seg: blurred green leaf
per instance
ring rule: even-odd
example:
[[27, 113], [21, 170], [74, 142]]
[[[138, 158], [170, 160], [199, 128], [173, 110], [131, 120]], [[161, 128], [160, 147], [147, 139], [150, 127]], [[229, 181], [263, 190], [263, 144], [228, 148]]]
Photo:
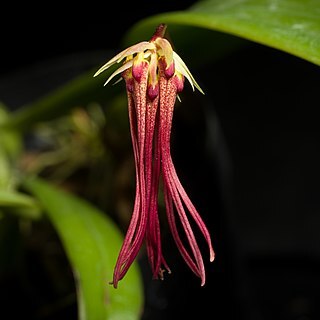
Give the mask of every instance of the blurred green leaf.
[[[204, 0], [197, 3], [185, 11], [164, 13], [143, 19], [131, 28], [124, 38], [125, 46], [142, 40], [149, 39], [158, 24], [165, 23], [169, 26], [169, 31], [173, 36], [175, 41], [181, 37], [186, 38], [193, 51], [197, 51], [199, 56], [210, 54], [195, 46], [194, 41], [199, 42], [199, 34], [192, 35], [181, 28], [174, 29], [178, 26], [192, 26], [221, 32], [249, 40], [281, 50], [304, 59], [320, 66], [320, 0]], [[215, 40], [207, 36], [200, 38], [203, 44], [207, 44], [207, 52], [215, 55], [215, 46], [209, 45]], [[220, 50], [218, 42], [216, 50]]]
[[[0, 132], [0, 190], [12, 190], [15, 188], [16, 180], [16, 171], [15, 166], [18, 158], [22, 149], [22, 138], [20, 134], [16, 131], [9, 128], [3, 128]], [[4, 104], [0, 102], [0, 124], [4, 123], [9, 119], [11, 115]]]
[[31, 197], [22, 193], [20, 193], [12, 191], [0, 190], [0, 206], [24, 206], [33, 207], [36, 205], [36, 201]]
[[142, 311], [143, 298], [141, 278], [136, 264], [134, 264], [120, 284], [119, 288], [115, 289], [108, 283], [112, 278], [113, 269], [122, 241], [122, 236], [114, 223], [100, 211], [85, 201], [63, 191], [38, 178], [26, 180], [24, 186], [37, 197], [60, 237], [72, 266], [74, 273], [78, 296], [79, 319], [84, 320], [128, 320], [139, 319]]
[[[1, 145], [3, 149], [6, 153], [10, 159], [14, 159], [18, 156], [19, 156], [22, 149], [22, 138], [18, 131], [12, 130], [2, 130], [1, 132], [0, 139]], [[11, 118], [11, 113], [8, 109], [4, 104], [0, 102], [0, 124], [4, 123], [5, 122], [9, 119]]]
[[0, 208], [7, 212], [11, 212], [17, 214], [26, 218], [37, 219], [41, 217], [41, 213], [39, 205], [35, 199], [25, 194], [14, 191], [0, 190]]
[[[0, 123], [0, 129], [9, 130], [9, 129], [22, 132], [29, 131], [37, 122], [50, 120], [57, 118], [70, 112], [70, 109], [81, 106], [86, 106], [86, 104], [93, 102], [106, 102], [112, 96], [119, 92], [120, 88], [119, 86], [115, 86], [113, 91], [108, 90], [103, 86], [105, 79], [101, 77], [92, 77], [97, 69], [94, 70], [81, 74], [73, 79], [62, 85], [48, 94], [27, 105], [22, 106], [17, 111], [13, 112], [7, 120]], [[107, 70], [106, 74], [112, 73], [112, 69]], [[106, 61], [109, 59], [106, 56]]]

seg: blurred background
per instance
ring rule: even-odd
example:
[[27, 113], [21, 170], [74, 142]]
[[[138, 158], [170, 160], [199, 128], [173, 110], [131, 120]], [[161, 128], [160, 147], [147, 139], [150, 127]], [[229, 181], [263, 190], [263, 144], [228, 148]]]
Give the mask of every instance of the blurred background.
[[[320, 253], [320, 167], [320, 133], [318, 117], [318, 96], [320, 77], [319, 67], [285, 53], [247, 41], [244, 46], [209, 65], [191, 71], [205, 92], [205, 97], [187, 87], [176, 111], [172, 141], [175, 164], [182, 181], [211, 231], [216, 252], [216, 262], [207, 265], [207, 284], [202, 289], [199, 282], [185, 266], [170, 238], [166, 237], [167, 256], [173, 271], [163, 282], [153, 281], [145, 255], [139, 259], [144, 280], [146, 302], [142, 320], [188, 318], [194, 313], [199, 318], [249, 320], [296, 320], [319, 319]], [[12, 109], [16, 109], [47, 93], [75, 76], [99, 66], [120, 49], [121, 36], [136, 22], [150, 15], [175, 10], [183, 10], [189, 7], [194, 1], [167, 1], [151, 5], [146, 0], [135, 4], [122, 2], [115, 14], [110, 8], [91, 4], [76, 8], [69, 14], [61, 7], [50, 7], [19, 16], [10, 10], [1, 23], [0, 100]], [[0, 275], [0, 308], [14, 319], [22, 316], [26, 319], [77, 319], [72, 275], [54, 231], [46, 225], [16, 245], [24, 254], [14, 256], [7, 269], [2, 268]], [[104, 191], [97, 187], [100, 198], [73, 185], [88, 178], [83, 167], [68, 180], [78, 192], [99, 204]], [[3, 237], [2, 250], [14, 250], [5, 246], [17, 230], [16, 220], [6, 228], [11, 231]], [[122, 174], [130, 181], [131, 173], [123, 160]], [[49, 255], [43, 246], [43, 242], [55, 247]], [[126, 200], [130, 202], [134, 198], [129, 190]], [[118, 149], [112, 149], [120, 157], [124, 156]], [[109, 148], [116, 146], [106, 138]], [[58, 300], [59, 295], [65, 295], [65, 300]], [[52, 300], [60, 302], [50, 306]], [[113, 217], [120, 223], [121, 218]]]

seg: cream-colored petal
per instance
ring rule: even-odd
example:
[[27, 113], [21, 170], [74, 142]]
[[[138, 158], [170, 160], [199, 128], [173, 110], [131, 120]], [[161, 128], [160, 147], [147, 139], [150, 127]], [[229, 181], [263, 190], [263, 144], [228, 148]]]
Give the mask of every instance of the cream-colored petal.
[[115, 85], [122, 81], [124, 79], [121, 77], [112, 84]]
[[158, 53], [163, 56], [164, 56], [167, 66], [167, 68], [169, 68], [173, 60], [173, 51], [172, 47], [170, 43], [167, 39], [159, 37], [155, 40], [156, 45], [161, 49], [159, 50], [158, 48]]
[[173, 57], [175, 64], [175, 66], [176, 70], [185, 76], [191, 85], [193, 90], [195, 86], [203, 95], [204, 93], [203, 91], [194, 78], [186, 65], [179, 55], [175, 52], [173, 50]]
[[154, 86], [157, 82], [158, 81], [157, 74], [157, 54], [154, 52], [151, 56], [149, 68], [149, 79], [150, 83]]
[[[153, 43], [145, 41], [143, 41], [124, 50], [124, 56], [127, 56], [132, 55], [139, 52], [143, 52], [147, 50], [153, 50], [155, 49], [155, 45]], [[119, 62], [123, 59], [122, 58], [120, 58], [116, 60]]]
[[146, 50], [155, 49], [155, 45], [152, 43], [145, 41], [143, 41], [128, 48], [124, 50], [115, 56], [111, 59], [98, 70], [94, 75], [94, 77], [98, 75], [107, 69], [114, 64], [119, 62], [128, 56], [132, 55], [136, 53], [145, 51]]
[[144, 59], [148, 59], [151, 55], [152, 54], [151, 51], [146, 51], [144, 55]]
[[132, 67], [133, 63], [133, 60], [130, 60], [124, 64], [111, 74], [111, 75], [105, 83], [104, 85], [106, 85], [117, 75], [121, 73], [131, 67]]

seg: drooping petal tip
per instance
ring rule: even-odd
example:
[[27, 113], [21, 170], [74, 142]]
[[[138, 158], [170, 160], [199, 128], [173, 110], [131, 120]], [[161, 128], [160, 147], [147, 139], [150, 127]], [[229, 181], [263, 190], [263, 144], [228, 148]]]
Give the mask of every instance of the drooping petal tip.
[[210, 251], [210, 262], [213, 262], [215, 259], [215, 253], [212, 248]]
[[204, 96], [205, 93], [204, 92], [194, 78], [186, 65], [179, 55], [175, 52], [173, 52], [173, 58], [175, 63], [175, 67], [177, 71], [187, 78], [194, 92], [195, 89], [193, 88], [196, 87], [200, 93], [201, 92]]

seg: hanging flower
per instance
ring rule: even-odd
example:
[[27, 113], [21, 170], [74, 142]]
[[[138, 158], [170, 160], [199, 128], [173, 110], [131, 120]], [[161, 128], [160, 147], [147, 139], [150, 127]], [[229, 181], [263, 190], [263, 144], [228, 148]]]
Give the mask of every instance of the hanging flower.
[[[210, 261], [214, 261], [214, 251], [212, 247], [210, 235], [203, 221], [179, 180], [171, 157], [170, 144], [171, 129], [175, 102], [178, 95], [183, 89], [185, 77], [193, 87], [203, 93], [184, 62], [172, 48], [168, 40], [163, 37], [167, 26], [160, 24], [149, 42], [143, 41], [124, 50], [111, 59], [96, 72], [95, 77], [113, 65], [119, 63], [123, 63], [108, 79], [105, 84], [109, 83], [115, 76], [120, 75], [125, 80], [128, 100], [128, 106], [130, 126], [136, 171], [136, 192], [133, 212], [131, 220], [114, 269], [112, 285], [116, 288], [119, 281], [123, 278], [136, 257], [144, 241], [154, 278], [163, 279], [164, 270], [171, 272], [162, 252], [159, 217], [158, 212], [158, 195], [160, 178], [163, 182], [163, 191], [168, 223], [175, 242], [184, 260], [189, 267], [201, 280], [201, 285], [205, 285], [205, 270], [202, 256], [190, 223], [190, 218], [194, 221], [203, 235], [208, 245]], [[180, 225], [185, 234], [181, 237]]]

